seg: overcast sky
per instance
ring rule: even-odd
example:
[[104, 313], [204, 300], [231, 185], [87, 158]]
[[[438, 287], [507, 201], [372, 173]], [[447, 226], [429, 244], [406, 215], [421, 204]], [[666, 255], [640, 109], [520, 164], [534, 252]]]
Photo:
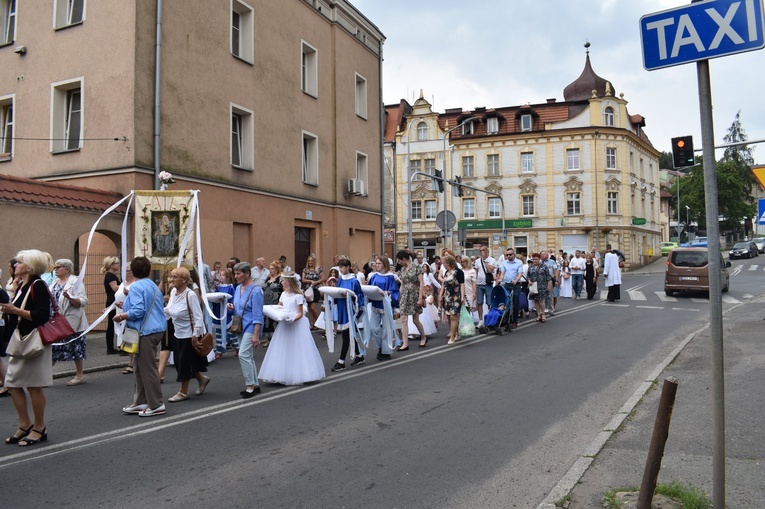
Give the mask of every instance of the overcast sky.
[[[585, 61], [584, 43], [589, 40], [591, 62], [595, 72], [612, 83], [617, 96], [623, 92], [631, 114], [642, 114], [646, 119], [646, 131], [657, 150], [670, 151], [672, 136], [694, 135], [695, 148], [701, 148], [698, 89], [695, 63], [651, 71], [643, 69], [639, 19], [644, 15], [685, 5], [690, 2], [663, 0], [350, 0], [353, 4], [384, 33], [383, 101], [391, 105], [405, 97], [411, 104], [419, 95], [420, 88], [438, 113], [450, 108], [498, 107], [542, 103], [549, 97], [563, 101], [563, 89], [580, 75]], [[714, 112], [715, 142], [718, 146], [738, 111], [750, 140], [765, 139], [765, 101], [763, 97], [765, 49], [710, 60]], [[765, 162], [765, 146], [753, 153], [758, 164]]]

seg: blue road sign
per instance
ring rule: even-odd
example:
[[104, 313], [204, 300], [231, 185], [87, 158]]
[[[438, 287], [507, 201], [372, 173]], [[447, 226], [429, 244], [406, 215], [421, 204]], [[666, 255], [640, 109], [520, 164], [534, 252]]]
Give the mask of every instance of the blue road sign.
[[765, 198], [760, 198], [758, 201], [758, 225], [765, 225]]
[[763, 0], [709, 0], [643, 16], [640, 20], [640, 26], [644, 69], [651, 70], [758, 49], [765, 47], [765, 22]]

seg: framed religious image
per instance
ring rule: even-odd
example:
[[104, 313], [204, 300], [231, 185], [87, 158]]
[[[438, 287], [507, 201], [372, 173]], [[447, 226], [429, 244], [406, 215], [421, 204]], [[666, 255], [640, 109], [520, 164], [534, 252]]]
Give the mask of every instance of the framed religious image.
[[179, 236], [178, 236], [180, 220], [180, 215], [178, 211], [151, 211], [151, 219], [152, 257], [177, 257], [179, 252]]

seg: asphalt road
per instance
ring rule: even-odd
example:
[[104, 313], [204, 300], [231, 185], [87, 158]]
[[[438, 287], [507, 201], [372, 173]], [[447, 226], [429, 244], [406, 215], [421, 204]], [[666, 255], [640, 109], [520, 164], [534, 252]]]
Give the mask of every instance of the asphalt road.
[[[121, 414], [120, 408], [131, 401], [132, 379], [115, 371], [90, 374], [84, 386], [66, 387], [60, 381], [47, 391], [49, 443], [26, 450], [13, 446], [0, 447], [0, 483], [4, 507], [171, 507], [340, 508], [344, 507], [397, 508], [536, 507], [650, 371], [688, 333], [707, 321], [708, 304], [703, 294], [663, 297], [661, 274], [625, 275], [621, 303], [563, 299], [555, 316], [542, 325], [529, 320], [509, 336], [477, 336], [447, 347], [444, 326], [424, 350], [415, 346], [383, 364], [373, 360], [339, 374], [328, 372], [335, 359], [318, 340], [329, 376], [320, 383], [298, 387], [264, 386], [263, 394], [249, 401], [237, 399], [242, 382], [236, 358], [229, 356], [210, 365], [211, 383], [206, 394], [168, 407], [167, 416], [145, 419]], [[729, 306], [762, 287], [763, 266], [758, 258], [734, 263], [731, 290], [722, 305]], [[0, 401], [0, 426], [10, 434], [16, 425], [9, 397]], [[174, 394], [178, 384], [165, 382], [165, 398]]]

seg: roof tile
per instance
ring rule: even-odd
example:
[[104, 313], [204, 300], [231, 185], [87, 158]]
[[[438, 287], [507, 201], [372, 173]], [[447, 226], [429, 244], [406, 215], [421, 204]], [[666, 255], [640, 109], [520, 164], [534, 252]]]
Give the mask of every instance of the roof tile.
[[[79, 186], [47, 182], [4, 174], [0, 174], [0, 201], [44, 205], [78, 210], [97, 211], [103, 212], [124, 196], [118, 193]], [[124, 212], [124, 207], [120, 207], [121, 211]]]

